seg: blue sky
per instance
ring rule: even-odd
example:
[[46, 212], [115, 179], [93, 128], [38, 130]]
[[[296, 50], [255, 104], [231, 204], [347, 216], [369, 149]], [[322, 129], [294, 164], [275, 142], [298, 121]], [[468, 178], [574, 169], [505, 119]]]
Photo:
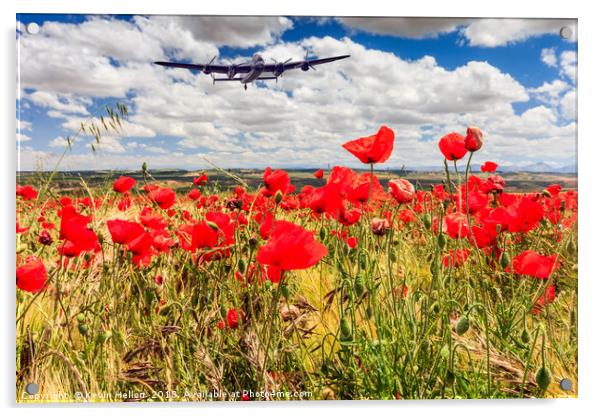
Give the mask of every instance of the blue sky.
[[[223, 167], [327, 167], [332, 164], [359, 165], [339, 147], [347, 140], [375, 132], [382, 123], [392, 127], [397, 137], [394, 154], [384, 168], [435, 166], [440, 163], [436, 140], [449, 131], [463, 132], [469, 124], [482, 127], [486, 142], [476, 161], [495, 160], [508, 169], [527, 169], [542, 162], [557, 170], [576, 163], [576, 39], [564, 40], [557, 33], [567, 25], [576, 33], [576, 21], [565, 20], [437, 19], [266, 17], [224, 17], [40, 15], [17, 15], [17, 39], [20, 59], [17, 110], [18, 167], [22, 170], [51, 169], [64, 148], [65, 137], [72, 135], [80, 123], [102, 113], [103, 106], [126, 102], [131, 114], [123, 132], [106, 137], [96, 153], [90, 152], [91, 137], [78, 137], [60, 168], [68, 170], [138, 168], [144, 160], [152, 167], [206, 168], [209, 161]], [[212, 84], [208, 75], [180, 69], [166, 69], [152, 65], [152, 61], [168, 59], [202, 63], [217, 55], [217, 62], [242, 62], [258, 51], [268, 60], [302, 59], [305, 50], [318, 57], [350, 53], [350, 59], [318, 67], [318, 71], [288, 73], [277, 83], [260, 83], [245, 92], [239, 82]], [[39, 25], [39, 34], [29, 34], [24, 28], [33, 21]]]

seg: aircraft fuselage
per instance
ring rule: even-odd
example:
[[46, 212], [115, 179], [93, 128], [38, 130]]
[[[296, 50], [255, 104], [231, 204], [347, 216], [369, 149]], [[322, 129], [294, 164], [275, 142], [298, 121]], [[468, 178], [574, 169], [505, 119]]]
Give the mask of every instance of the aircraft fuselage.
[[242, 77], [240, 81], [243, 84], [251, 83], [261, 76], [263, 72], [264, 68], [264, 60], [259, 54], [255, 54], [252, 59], [252, 70]]

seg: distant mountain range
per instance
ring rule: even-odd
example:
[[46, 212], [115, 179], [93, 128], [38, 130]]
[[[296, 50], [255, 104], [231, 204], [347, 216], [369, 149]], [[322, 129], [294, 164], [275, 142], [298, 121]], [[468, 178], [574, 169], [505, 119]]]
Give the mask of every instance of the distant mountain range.
[[[575, 164], [558, 167], [554, 167], [544, 162], [539, 162], [519, 167], [500, 167], [498, 172], [520, 172], [543, 173], [577, 173], [577, 165]], [[421, 172], [434, 171], [440, 171], [442, 170], [441, 166], [424, 166], [420, 167], [406, 167], [403, 169], [410, 171], [417, 171]], [[465, 166], [459, 166], [458, 167], [462, 172], [465, 168]], [[478, 170], [478, 165], [475, 165], [472, 170]]]
[[[539, 162], [519, 167], [501, 167], [497, 170], [501, 173], [512, 173], [516, 172], [535, 173], [548, 173], [577, 174], [577, 165], [575, 164], [558, 167], [554, 167], [544, 162]], [[117, 169], [113, 170], [91, 170], [61, 171], [61, 173], [68, 174], [82, 174], [83, 176], [107, 173], [116, 173], [133, 175], [140, 174], [140, 169]], [[444, 170], [441, 165], [425, 166], [414, 167], [404, 166], [403, 170], [407, 172], [440, 172]], [[202, 170], [192, 170], [177, 168], [158, 168], [149, 170], [154, 174], [160, 173], [165, 174], [173, 173], [178, 174], [201, 171]], [[292, 171], [311, 172], [315, 171], [317, 167], [277, 167], [279, 168]], [[227, 171], [234, 171], [263, 172], [263, 169], [251, 168], [237, 168], [235, 169], [223, 169]], [[374, 171], [384, 171], [399, 172], [401, 168], [389, 169], [378, 169], [378, 165]], [[479, 172], [479, 165], [475, 164], [472, 168], [473, 172]], [[34, 173], [33, 171], [20, 171], [19, 174], [29, 174]], [[458, 165], [458, 169], [463, 172], [466, 166]], [[353, 169], [359, 171], [370, 171], [367, 168], [361, 169]], [[453, 165], [449, 168], [453, 171]]]

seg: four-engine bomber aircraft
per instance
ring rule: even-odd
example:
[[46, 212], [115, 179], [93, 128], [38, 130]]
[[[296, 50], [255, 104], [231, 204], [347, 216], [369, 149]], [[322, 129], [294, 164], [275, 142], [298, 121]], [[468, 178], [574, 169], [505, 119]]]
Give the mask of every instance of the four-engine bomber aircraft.
[[[208, 64], [193, 64], [173, 62], [154, 62], [155, 64], [167, 67], [183, 68], [191, 70], [198, 70], [204, 73], [212, 76], [214, 85], [216, 81], [239, 81], [244, 85], [244, 89], [247, 90], [247, 84], [257, 80], [276, 80], [286, 71], [299, 68], [303, 71], [308, 71], [310, 68], [316, 71], [315, 66], [347, 58], [351, 55], [345, 55], [319, 59], [308, 59], [308, 51], [303, 61], [294, 61], [290, 58], [283, 62], [278, 62], [273, 59], [274, 63], [265, 63], [263, 58], [258, 54], [253, 55], [252, 61], [238, 64], [222, 65], [213, 63], [216, 57], [214, 56]], [[214, 74], [226, 74], [227, 78], [216, 78]], [[272, 74], [268, 76], [261, 76], [266, 73]], [[242, 75], [237, 77], [238, 73]]]

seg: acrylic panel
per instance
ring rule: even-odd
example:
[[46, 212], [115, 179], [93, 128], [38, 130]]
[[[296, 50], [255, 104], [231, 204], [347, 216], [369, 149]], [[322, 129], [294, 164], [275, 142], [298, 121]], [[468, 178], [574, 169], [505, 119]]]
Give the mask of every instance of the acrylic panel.
[[554, 398], [577, 397], [577, 19], [129, 15], [17, 14], [16, 331], [16, 402], [109, 402]]

